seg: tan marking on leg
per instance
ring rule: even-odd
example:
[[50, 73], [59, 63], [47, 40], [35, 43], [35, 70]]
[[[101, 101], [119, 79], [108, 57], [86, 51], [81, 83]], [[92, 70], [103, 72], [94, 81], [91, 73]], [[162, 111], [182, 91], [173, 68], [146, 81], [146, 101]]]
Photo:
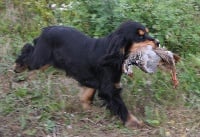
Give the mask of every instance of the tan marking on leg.
[[91, 107], [92, 100], [95, 93], [95, 89], [87, 87], [84, 86], [80, 92], [80, 99], [83, 109], [86, 110], [90, 109]]
[[48, 67], [52, 66], [49, 64], [47, 64], [39, 68], [40, 71], [45, 71]]
[[135, 116], [130, 113], [129, 112], [127, 120], [125, 124], [126, 127], [142, 127], [144, 125], [143, 122], [138, 120]]

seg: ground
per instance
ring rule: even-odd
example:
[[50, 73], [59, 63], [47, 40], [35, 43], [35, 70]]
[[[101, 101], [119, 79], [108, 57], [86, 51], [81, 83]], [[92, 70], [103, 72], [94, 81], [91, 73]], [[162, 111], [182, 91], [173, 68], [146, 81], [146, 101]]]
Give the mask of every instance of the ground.
[[[142, 128], [132, 128], [132, 129], [124, 127], [119, 119], [111, 114], [106, 108], [102, 106], [102, 102], [96, 96], [91, 110], [87, 111], [82, 110], [78, 96], [79, 86], [76, 81], [70, 78], [67, 78], [63, 72], [57, 71], [51, 68], [44, 72], [40, 72], [36, 71], [32, 72], [26, 72], [22, 74], [16, 74], [12, 72], [12, 67], [6, 67], [9, 68], [0, 74], [0, 137], [76, 137], [100, 137], [104, 136], [117, 137], [130, 137], [134, 136], [141, 137], [200, 137], [200, 118], [199, 111], [192, 109], [181, 104], [173, 106], [167, 106], [164, 110], [164, 114], [161, 120], [151, 120], [151, 124], [147, 124]], [[136, 97], [129, 92], [128, 93], [127, 83], [122, 81], [124, 85], [123, 97], [129, 109], [137, 116], [141, 119], [145, 117], [139, 105], [133, 106], [130, 102]], [[160, 105], [154, 112], [159, 113], [162, 108], [158, 108], [163, 105]]]

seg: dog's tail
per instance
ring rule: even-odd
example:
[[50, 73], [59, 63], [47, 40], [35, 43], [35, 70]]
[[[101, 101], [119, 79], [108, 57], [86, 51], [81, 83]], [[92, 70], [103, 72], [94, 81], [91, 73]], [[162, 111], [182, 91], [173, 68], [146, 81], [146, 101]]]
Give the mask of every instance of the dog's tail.
[[21, 51], [21, 54], [25, 54], [28, 55], [32, 54], [34, 49], [33, 45], [29, 44], [31, 43], [26, 43], [23, 47]]
[[34, 48], [30, 43], [26, 43], [28, 44], [25, 44], [21, 50], [21, 54], [19, 55], [15, 61], [15, 64], [14, 71], [18, 73], [23, 72], [25, 70], [26, 70], [30, 63], [30, 58], [34, 50]]

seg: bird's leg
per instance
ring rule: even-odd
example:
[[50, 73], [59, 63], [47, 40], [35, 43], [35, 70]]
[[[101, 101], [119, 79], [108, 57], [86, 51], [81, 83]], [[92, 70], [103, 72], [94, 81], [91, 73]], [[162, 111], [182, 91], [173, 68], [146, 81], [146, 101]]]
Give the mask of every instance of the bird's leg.
[[179, 82], [176, 75], [176, 70], [173, 66], [171, 73], [172, 81], [175, 89], [179, 84]]

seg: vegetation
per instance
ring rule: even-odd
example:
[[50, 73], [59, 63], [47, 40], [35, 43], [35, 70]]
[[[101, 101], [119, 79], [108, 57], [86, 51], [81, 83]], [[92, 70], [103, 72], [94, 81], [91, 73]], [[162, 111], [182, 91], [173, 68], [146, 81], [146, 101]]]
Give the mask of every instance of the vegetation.
[[[0, 1], [0, 105], [0, 136], [67, 136], [173, 136], [199, 136], [200, 122], [200, 55], [200, 1], [194, 0], [147, 0], [97, 0], [93, 1], [87, 0], [42, 0], [38, 1], [32, 0], [24, 0], [23, 2], [18, 0]], [[77, 94], [79, 88], [75, 81], [65, 78], [63, 72], [50, 68], [44, 72], [36, 72], [17, 74], [12, 73], [12, 67], [16, 57], [24, 43], [29, 42], [40, 33], [41, 28], [50, 25], [64, 25], [73, 26], [93, 37], [100, 37], [108, 34], [122, 22], [129, 19], [141, 22], [148, 27], [152, 35], [158, 38], [163, 46], [182, 56], [181, 62], [177, 65], [180, 82], [180, 86], [175, 90], [170, 83], [170, 77], [168, 73], [160, 71], [153, 75], [145, 74], [134, 67], [134, 78], [123, 76], [122, 81], [124, 88], [123, 97], [129, 109], [141, 119], [149, 125], [142, 129], [128, 129], [122, 126], [119, 119], [110, 115], [104, 108], [100, 108], [102, 102], [95, 98], [93, 110], [84, 113], [81, 109]]]

